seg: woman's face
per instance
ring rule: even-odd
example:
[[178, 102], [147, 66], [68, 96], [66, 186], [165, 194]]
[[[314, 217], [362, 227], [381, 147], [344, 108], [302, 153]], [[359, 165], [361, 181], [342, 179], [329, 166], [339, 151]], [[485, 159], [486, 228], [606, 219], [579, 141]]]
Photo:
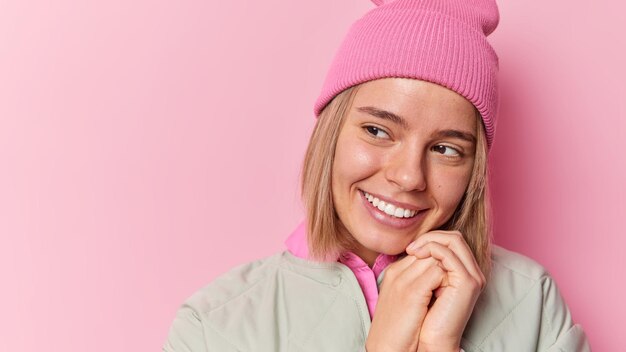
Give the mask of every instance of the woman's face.
[[386, 78], [363, 83], [356, 95], [338, 139], [332, 173], [332, 189], [335, 208], [342, 225], [341, 231], [354, 237], [359, 244], [356, 253], [371, 265], [379, 253], [396, 254], [403, 252], [408, 244], [421, 234], [439, 228], [452, 216], [468, 185], [473, 166], [476, 143], [476, 118], [474, 106], [459, 94], [436, 84], [418, 80], [401, 78]]

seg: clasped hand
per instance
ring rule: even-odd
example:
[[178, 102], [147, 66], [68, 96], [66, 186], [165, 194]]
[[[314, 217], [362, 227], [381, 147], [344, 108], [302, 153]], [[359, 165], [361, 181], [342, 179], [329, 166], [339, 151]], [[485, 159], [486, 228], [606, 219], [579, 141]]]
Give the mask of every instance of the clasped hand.
[[461, 233], [457, 231], [431, 231], [420, 236], [406, 248], [407, 256], [390, 265], [385, 272], [374, 317], [366, 343], [367, 352], [408, 351], [406, 352], [441, 351], [458, 352], [463, 331], [472, 312], [477, 299], [486, 283], [485, 278]]

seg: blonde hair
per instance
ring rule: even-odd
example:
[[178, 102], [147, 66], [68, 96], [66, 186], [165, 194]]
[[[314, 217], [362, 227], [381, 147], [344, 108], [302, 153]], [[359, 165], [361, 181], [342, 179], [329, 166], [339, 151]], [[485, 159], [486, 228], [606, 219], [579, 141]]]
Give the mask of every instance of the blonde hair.
[[441, 226], [441, 230], [455, 230], [460, 231], [473, 253], [476, 260], [484, 275], [488, 278], [491, 271], [491, 250], [492, 220], [491, 206], [489, 188], [489, 178], [486, 135], [480, 113], [476, 110], [477, 127], [476, 140], [476, 148], [473, 168], [468, 187], [456, 210], [448, 221]]
[[[321, 111], [310, 139], [303, 163], [301, 190], [306, 216], [306, 226], [309, 255], [312, 259], [324, 261], [335, 258], [343, 251], [355, 248], [354, 238], [350, 236], [342, 236], [340, 231], [341, 223], [334, 208], [332, 189], [332, 170], [338, 137], [360, 85], [343, 90]], [[488, 179], [487, 146], [484, 128], [480, 114], [476, 109], [477, 127], [477, 139], [475, 157], [472, 173], [467, 189], [452, 217], [439, 229], [460, 231], [471, 249], [484, 275], [488, 277], [490, 272], [491, 216]]]

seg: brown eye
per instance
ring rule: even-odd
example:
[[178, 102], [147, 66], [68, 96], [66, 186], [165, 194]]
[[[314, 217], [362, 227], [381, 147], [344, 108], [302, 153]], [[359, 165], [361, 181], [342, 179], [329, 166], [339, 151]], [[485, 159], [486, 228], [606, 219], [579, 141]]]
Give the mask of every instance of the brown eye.
[[461, 155], [459, 151], [451, 147], [443, 145], [437, 145], [433, 147], [433, 150], [443, 155], [448, 156], [459, 156]]
[[364, 128], [367, 132], [369, 134], [376, 138], [389, 138], [389, 135], [383, 130], [375, 126], [365, 126]]

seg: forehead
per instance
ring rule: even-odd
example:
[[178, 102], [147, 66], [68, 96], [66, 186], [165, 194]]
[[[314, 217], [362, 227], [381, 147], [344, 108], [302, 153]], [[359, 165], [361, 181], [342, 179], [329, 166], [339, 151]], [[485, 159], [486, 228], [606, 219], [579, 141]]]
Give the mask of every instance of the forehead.
[[358, 107], [370, 106], [388, 111], [401, 116], [411, 124], [417, 123], [421, 125], [425, 123], [443, 128], [462, 127], [473, 130], [475, 126], [475, 109], [471, 102], [459, 94], [449, 89], [434, 83], [408, 78], [385, 78], [362, 83], [353, 101], [351, 112], [357, 111]]

